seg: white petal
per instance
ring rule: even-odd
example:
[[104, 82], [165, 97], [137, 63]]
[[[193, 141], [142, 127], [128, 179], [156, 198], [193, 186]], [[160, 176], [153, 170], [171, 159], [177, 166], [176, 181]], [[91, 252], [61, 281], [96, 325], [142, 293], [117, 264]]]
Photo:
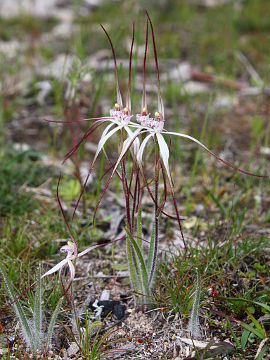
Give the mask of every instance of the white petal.
[[84, 255], [94, 249], [98, 247], [99, 247], [99, 245], [95, 245], [95, 246], [90, 247], [86, 249], [78, 254], [78, 257], [80, 257]]
[[51, 269], [43, 275], [42, 274], [41, 279], [45, 277], [46, 276], [50, 275], [56, 272], [60, 269], [69, 261], [68, 258], [66, 258], [56, 265]]
[[197, 139], [185, 134], [180, 133], [170, 132], [165, 131], [162, 133], [167, 134], [174, 135], [192, 140], [193, 141], [199, 145], [205, 150], [209, 153], [214, 157], [226, 165], [241, 173], [245, 173], [243, 174], [259, 177], [264, 177], [264, 176], [251, 173], [241, 169], [230, 163], [224, 160], [217, 155], [209, 149]]
[[164, 164], [168, 177], [170, 184], [170, 185], [173, 189], [173, 184], [170, 172], [169, 165], [169, 151], [168, 146], [166, 142], [161, 134], [157, 132], [156, 134], [159, 146], [161, 158]]
[[[98, 144], [97, 150], [94, 158], [93, 163], [94, 164], [100, 152], [103, 148], [108, 139], [115, 133], [122, 128], [122, 126], [118, 126], [112, 130], [108, 133], [106, 133], [106, 130], [108, 131], [108, 127], [110, 127], [115, 124], [109, 124], [104, 131], [102, 135]], [[104, 134], [105, 132], [105, 135], [103, 135]]]
[[[134, 152], [135, 155], [137, 155], [140, 145], [140, 141], [139, 141], [138, 137], [136, 138], [135, 139], [132, 145]], [[132, 137], [133, 133], [128, 126], [126, 126], [124, 127], [130, 137]]]
[[185, 138], [189, 139], [193, 141], [199, 145], [211, 154], [213, 155], [213, 152], [210, 150], [203, 144], [198, 140], [195, 138], [191, 136], [181, 133], [171, 132], [167, 131], [163, 133], [167, 134], [174, 135]]
[[141, 145], [137, 154], [137, 160], [140, 167], [142, 167], [142, 158], [145, 147], [150, 138], [154, 135], [152, 133], [148, 135], [147, 135], [145, 139], [143, 141]]
[[129, 137], [124, 141], [122, 150], [120, 154], [113, 170], [111, 176], [112, 177], [118, 166], [123, 157], [127, 152], [132, 143], [134, 142], [137, 137], [140, 133], [141, 132], [141, 128], [139, 128], [132, 133], [132, 137]]
[[132, 122], [131, 120], [128, 124], [129, 127], [142, 128], [140, 129], [146, 128], [144, 127], [140, 124]]
[[68, 264], [70, 271], [70, 281], [72, 282], [74, 280], [75, 276], [75, 269], [73, 264], [71, 260], [68, 259]]
[[100, 138], [102, 138], [106, 136], [110, 129], [115, 123], [113, 120], [109, 125], [107, 125], [105, 129], [104, 129], [102, 134]]

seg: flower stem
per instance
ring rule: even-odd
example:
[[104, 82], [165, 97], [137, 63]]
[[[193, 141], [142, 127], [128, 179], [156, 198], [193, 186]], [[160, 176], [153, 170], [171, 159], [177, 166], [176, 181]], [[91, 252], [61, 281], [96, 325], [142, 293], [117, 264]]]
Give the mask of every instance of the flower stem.
[[158, 250], [159, 232], [159, 220], [160, 208], [158, 204], [159, 198], [159, 186], [160, 164], [160, 156], [159, 147], [157, 142], [155, 138], [155, 153], [156, 157], [155, 164], [155, 168], [154, 189], [154, 218], [155, 227], [154, 240], [154, 245], [152, 263], [150, 272], [149, 277], [149, 287], [150, 287], [154, 277], [156, 267]]
[[[130, 208], [130, 190], [127, 181], [127, 177], [125, 163], [125, 155], [124, 155], [120, 162], [121, 174], [123, 189], [125, 197], [126, 207], [126, 218], [128, 227], [131, 231], [131, 227]], [[124, 138], [124, 133], [123, 135], [124, 130], [122, 131], [120, 142], [120, 150], [122, 150]]]

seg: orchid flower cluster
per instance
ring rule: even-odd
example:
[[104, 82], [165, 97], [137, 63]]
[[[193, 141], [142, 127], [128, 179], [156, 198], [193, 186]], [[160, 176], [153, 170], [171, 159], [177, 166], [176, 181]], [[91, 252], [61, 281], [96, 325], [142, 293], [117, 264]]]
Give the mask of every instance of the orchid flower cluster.
[[[173, 181], [169, 164], [169, 156], [170, 152], [165, 138], [173, 136], [190, 140], [194, 142], [215, 158], [238, 172], [253, 176], [262, 177], [240, 169], [219, 157], [198, 140], [187, 134], [169, 131], [164, 128], [166, 117], [161, 92], [159, 68], [154, 29], [149, 15], [146, 11], [146, 22], [145, 45], [143, 64], [143, 89], [140, 113], [134, 116], [131, 109], [131, 85], [132, 61], [135, 33], [135, 27], [133, 23], [133, 32], [129, 58], [129, 73], [126, 102], [124, 107], [120, 88], [116, 54], [110, 37], [105, 28], [101, 25], [108, 39], [111, 48], [114, 63], [116, 86], [116, 102], [114, 108], [108, 111], [109, 115], [104, 117], [86, 119], [82, 121], [91, 121], [90, 125], [80, 140], [66, 156], [65, 160], [73, 156], [90, 135], [102, 124], [106, 124], [98, 143], [96, 152], [90, 164], [88, 173], [76, 204], [73, 217], [75, 213], [97, 159], [102, 150], [110, 164], [111, 173], [98, 202], [94, 215], [95, 218], [97, 209], [115, 173], [121, 181], [126, 204], [126, 230], [127, 256], [131, 281], [134, 290], [141, 295], [141, 300], [144, 304], [149, 297], [156, 269], [158, 254], [159, 232], [159, 221], [161, 213], [173, 219], [177, 220], [184, 246], [186, 246], [185, 240], [181, 225], [181, 219], [177, 207], [177, 202], [175, 197]], [[148, 48], [149, 26], [151, 31], [152, 44], [155, 61], [157, 84], [157, 109], [152, 117], [148, 110], [146, 98], [146, 67]], [[146, 188], [154, 204], [154, 217], [151, 238], [146, 253], [143, 245], [141, 217], [143, 192]], [[69, 229], [73, 242], [61, 248], [62, 252], [67, 252], [67, 257], [43, 276], [44, 277], [57, 271], [67, 264], [70, 270], [71, 283], [74, 279], [75, 273], [73, 261], [95, 247], [89, 248], [79, 254], [77, 245]], [[152, 181], [146, 178], [143, 159], [147, 146], [151, 140], [155, 151], [154, 174]], [[106, 152], [105, 145], [111, 137], [118, 135], [118, 158], [114, 164]], [[164, 210], [168, 190], [167, 181], [170, 187], [175, 211], [175, 216], [167, 214]], [[127, 171], [127, 163], [131, 158], [131, 170]], [[69, 123], [73, 121], [61, 121], [61, 123]], [[161, 181], [163, 184], [161, 197]]]

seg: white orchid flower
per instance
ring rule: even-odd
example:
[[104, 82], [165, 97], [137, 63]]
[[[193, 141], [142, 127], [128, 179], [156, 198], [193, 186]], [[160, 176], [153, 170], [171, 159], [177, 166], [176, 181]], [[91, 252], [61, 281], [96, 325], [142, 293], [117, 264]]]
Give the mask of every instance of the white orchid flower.
[[[114, 47], [111, 40], [109, 35], [106, 30], [101, 24], [101, 26], [105, 33], [109, 41], [111, 47], [115, 68], [116, 91], [116, 95], [117, 101], [113, 109], [110, 109], [110, 116], [105, 119], [100, 121], [109, 121], [110, 123], [104, 130], [101, 136], [92, 164], [95, 162], [99, 154], [104, 148], [105, 143], [109, 140], [109, 138], [119, 131], [125, 130], [128, 136], [132, 136], [132, 131], [130, 128], [131, 125], [137, 125], [130, 120], [133, 116], [131, 112], [131, 82], [132, 60], [133, 48], [134, 44], [135, 32], [135, 27], [133, 23], [133, 33], [130, 52], [129, 61], [129, 75], [128, 90], [126, 102], [126, 106], [124, 108], [119, 84], [117, 62]], [[137, 153], [139, 146], [139, 139], [136, 138], [133, 145], [133, 149], [135, 154]], [[113, 128], [114, 124], [117, 126]]]
[[74, 282], [73, 281], [75, 277], [75, 268], [73, 264], [74, 260], [84, 255], [94, 249], [97, 248], [98, 245], [93, 246], [88, 248], [81, 252], [76, 255], [75, 253], [76, 249], [76, 246], [73, 241], [69, 241], [68, 244], [60, 248], [60, 252], [64, 253], [68, 253], [65, 259], [61, 261], [51, 269], [44, 274], [42, 275], [41, 279], [58, 271], [60, 275], [62, 273], [61, 272], [66, 265], [68, 265], [70, 273], [70, 282]]
[[[194, 142], [201, 147], [218, 160], [237, 171], [249, 175], [259, 177], [265, 177], [267, 176], [257, 175], [241, 169], [224, 160], [209, 149], [197, 139], [187, 134], [168, 131], [164, 128], [165, 119], [164, 110], [160, 87], [159, 70], [157, 54], [154, 33], [153, 26], [148, 13], [146, 12], [148, 18], [151, 28], [156, 68], [157, 79], [158, 101], [158, 111], [156, 111], [154, 117], [151, 117], [147, 110], [146, 104], [145, 83], [145, 67], [148, 36], [146, 36], [145, 53], [143, 74], [144, 80], [142, 103], [142, 109], [141, 113], [136, 115], [137, 124], [135, 127], [132, 123], [132, 127], [139, 129], [148, 134], [142, 142], [137, 153], [137, 161], [141, 169], [143, 164], [143, 156], [147, 143], [154, 138], [159, 148], [160, 156], [167, 174], [170, 186], [173, 191], [173, 183], [169, 166], [169, 156], [170, 152], [167, 144], [164, 138], [164, 135], [171, 135], [190, 140]], [[147, 34], [148, 32], [148, 26], [147, 28]]]
[[[137, 132], [135, 137], [131, 128], [137, 127], [136, 123], [131, 121], [133, 116], [131, 110], [131, 80], [132, 60], [132, 56], [135, 34], [135, 27], [133, 23], [133, 33], [129, 61], [129, 72], [128, 91], [126, 99], [126, 105], [124, 108], [119, 84], [117, 62], [114, 48], [110, 37], [105, 28], [101, 25], [109, 41], [111, 48], [114, 62], [116, 85], [116, 102], [113, 109], [109, 110], [110, 116], [105, 117], [86, 119], [82, 120], [85, 121], [94, 120], [95, 122], [86, 132], [81, 139], [66, 156], [64, 161], [73, 155], [77, 151], [79, 147], [96, 128], [103, 123], [109, 123], [104, 129], [97, 146], [96, 152], [92, 161], [80, 195], [75, 207], [73, 215], [74, 216], [83, 193], [95, 163], [102, 150], [104, 152], [106, 157], [108, 158], [104, 148], [109, 139], [117, 133], [120, 133], [120, 137], [122, 145], [120, 149], [121, 154], [118, 159], [117, 164], [118, 165], [125, 155], [124, 148], [126, 148], [127, 141], [130, 141], [130, 145], [132, 145], [132, 155], [135, 160], [140, 146], [140, 143]], [[113, 171], [113, 175], [115, 171]]]
[[[96, 161], [101, 152], [104, 151], [106, 157], [108, 158], [104, 150], [104, 147], [108, 140], [117, 133], [120, 133], [121, 139], [123, 143], [122, 149], [126, 143], [125, 140], [131, 138], [132, 154], [135, 159], [140, 146], [140, 142], [137, 136], [134, 137], [132, 128], [136, 127], [136, 123], [131, 121], [133, 116], [131, 110], [131, 81], [132, 57], [135, 35], [135, 26], [133, 23], [133, 32], [129, 60], [129, 73], [128, 90], [126, 98], [126, 106], [124, 107], [119, 84], [117, 62], [114, 47], [108, 33], [105, 28], [101, 25], [109, 41], [111, 48], [114, 62], [116, 86], [116, 102], [113, 109], [109, 109], [109, 116], [92, 118], [80, 120], [76, 120], [75, 122], [94, 121], [94, 122], [85, 133], [77, 144], [67, 153], [64, 159], [64, 162], [72, 156], [77, 151], [80, 146], [98, 127], [104, 123], [108, 123], [103, 131], [97, 146], [96, 152], [92, 161], [79, 198], [75, 207], [74, 214], [75, 213], [89, 178], [93, 170]], [[47, 120], [48, 122], [63, 123], [74, 123], [75, 121], [61, 121]], [[118, 165], [125, 154], [120, 147], [121, 156]]]

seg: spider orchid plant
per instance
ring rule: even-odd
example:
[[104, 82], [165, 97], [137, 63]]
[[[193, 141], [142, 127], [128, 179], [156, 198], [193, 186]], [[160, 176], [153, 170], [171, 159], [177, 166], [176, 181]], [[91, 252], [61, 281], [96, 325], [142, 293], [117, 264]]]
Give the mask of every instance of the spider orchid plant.
[[[259, 177], [267, 177], [260, 175], [256, 175], [241, 169], [224, 160], [214, 153], [198, 140], [190, 135], [166, 130], [164, 126], [166, 118], [161, 92], [158, 59], [153, 25], [147, 11], [146, 34], [143, 68], [143, 88], [141, 108], [141, 112], [136, 115], [136, 123], [132, 121], [131, 102], [131, 72], [135, 28], [133, 24], [133, 34], [129, 60], [129, 76], [127, 100], [124, 108], [120, 90], [116, 57], [114, 48], [111, 39], [104, 27], [102, 27], [109, 41], [112, 51], [115, 69], [116, 87], [116, 104], [110, 111], [110, 116], [99, 118], [85, 119], [84, 121], [94, 120], [94, 124], [90, 126], [76, 146], [67, 154], [65, 160], [74, 154], [83, 142], [99, 126], [104, 123], [108, 123], [102, 134], [98, 144], [96, 152], [90, 166], [89, 171], [74, 211], [74, 215], [97, 158], [102, 150], [109, 161], [110, 161], [103, 147], [116, 132], [119, 136], [119, 151], [117, 161], [111, 167], [112, 171], [98, 202], [94, 215], [107, 188], [114, 174], [117, 173], [122, 182], [126, 205], [127, 254], [132, 285], [134, 289], [140, 291], [148, 296], [154, 278], [158, 254], [159, 232], [159, 220], [161, 212], [177, 220], [184, 245], [185, 241], [182, 229], [174, 191], [174, 186], [169, 164], [169, 148], [166, 141], [167, 137], [175, 136], [193, 141], [218, 160], [237, 171], [249, 175]], [[148, 45], [148, 32], [150, 23], [152, 41], [155, 61], [157, 81], [157, 110], [152, 117], [148, 111], [146, 97], [146, 64]], [[148, 191], [154, 204], [154, 221], [148, 256], [143, 255], [141, 232], [141, 199], [144, 186]], [[71, 280], [75, 279], [73, 261], [85, 252], [79, 254], [75, 240], [71, 235], [73, 243], [63, 247], [62, 251], [68, 252], [66, 258], [43, 276], [48, 275], [59, 270], [68, 265], [71, 275]], [[145, 175], [143, 159], [147, 146], [153, 140], [155, 151], [154, 178], [154, 191], [151, 190]], [[167, 180], [170, 186], [175, 210], [175, 217], [165, 213], [163, 209], [166, 201], [167, 193]], [[127, 153], [132, 150], [133, 159], [131, 172], [127, 173], [125, 161]], [[160, 197], [160, 181], [162, 177], [164, 188], [164, 197]], [[145, 183], [141, 186], [140, 179], [141, 175]], [[135, 232], [135, 219], [137, 215], [137, 227]], [[121, 174], [117, 169], [120, 164]], [[142, 142], [138, 141], [142, 136]]]
[[[147, 17], [145, 51], [144, 55], [143, 78], [143, 89], [141, 109], [141, 113], [136, 115], [137, 124], [135, 128], [140, 129], [139, 135], [135, 130], [131, 137], [127, 141], [126, 147], [122, 151], [126, 151], [129, 146], [133, 142], [135, 137], [144, 134], [144, 138], [137, 153], [137, 163], [140, 169], [149, 193], [154, 203], [155, 207], [154, 242], [150, 244], [153, 247], [152, 264], [149, 274], [149, 286], [151, 286], [154, 276], [156, 265], [156, 260], [158, 252], [159, 226], [159, 216], [163, 209], [166, 199], [166, 178], [167, 176], [171, 191], [177, 220], [184, 245], [186, 245], [181, 225], [181, 220], [179, 214], [175, 197], [174, 188], [172, 177], [169, 164], [169, 156], [170, 152], [167, 144], [165, 138], [173, 136], [190, 140], [194, 142], [215, 158], [238, 172], [248, 175], [263, 178], [268, 176], [259, 175], [243, 170], [224, 160], [209, 149], [205, 145], [195, 138], [187, 134], [168, 131], [164, 128], [165, 120], [165, 112], [161, 92], [158, 59], [153, 25], [148, 12], [146, 12]], [[152, 118], [147, 109], [146, 92], [145, 88], [146, 80], [145, 71], [148, 41], [148, 23], [150, 24], [154, 54], [157, 79], [157, 99], [158, 107]], [[143, 167], [143, 158], [147, 145], [152, 140], [154, 141], [156, 158], [155, 163], [154, 188], [154, 195], [150, 189], [145, 178]], [[159, 205], [159, 187], [160, 173], [162, 174], [164, 186], [164, 199]], [[135, 125], [131, 124], [132, 128]]]
[[[66, 293], [69, 288], [74, 280], [75, 276], [75, 268], [74, 264], [77, 258], [79, 258], [91, 251], [107, 244], [100, 244], [89, 247], [79, 253], [78, 250], [78, 246], [74, 236], [72, 232], [68, 221], [65, 215], [61, 202], [59, 195], [59, 188], [61, 177], [61, 173], [58, 180], [57, 189], [57, 198], [60, 209], [72, 241], [68, 241], [67, 245], [62, 246], [60, 249], [60, 253], [67, 253], [66, 258], [62, 260], [47, 272], [41, 276], [41, 279], [59, 271], [59, 276], [61, 276], [61, 272], [67, 265], [69, 269], [70, 275], [70, 283], [68, 287], [64, 292]], [[109, 242], [111, 243], [124, 239], [120, 238]]]
[[[125, 171], [123, 158], [127, 150], [128, 149], [124, 146], [126, 138], [132, 138], [132, 157], [136, 156], [140, 145], [139, 138], [133, 134], [131, 126], [136, 127], [136, 123], [131, 121], [132, 117], [133, 117], [131, 109], [131, 83], [132, 59], [135, 35], [135, 24], [133, 24], [133, 30], [132, 39], [129, 57], [129, 74], [128, 87], [125, 106], [123, 102], [119, 84], [119, 79], [116, 55], [112, 41], [106, 29], [101, 24], [101, 26], [107, 37], [112, 51], [115, 71], [116, 89], [116, 102], [113, 108], [109, 110], [109, 116], [92, 118], [79, 120], [79, 122], [89, 121], [93, 121], [93, 122], [76, 145], [65, 155], [64, 162], [75, 154], [84, 141], [102, 124], [107, 123], [107, 125], [103, 131], [97, 146], [97, 149], [89, 168], [88, 173], [82, 187], [81, 192], [76, 204], [73, 215], [74, 216], [90, 176], [93, 170], [96, 161], [102, 150], [110, 163], [110, 160], [104, 148], [105, 145], [111, 137], [118, 133], [119, 137], [119, 151], [121, 154], [117, 167], [121, 161], [122, 178], [125, 180]], [[76, 122], [71, 120], [65, 121], [46, 120], [49, 122], [60, 123], [71, 123]], [[135, 134], [138, 135], [141, 129], [136, 129]], [[112, 175], [116, 172], [121, 179], [121, 177], [115, 168]], [[122, 148], [126, 149], [126, 150], [121, 152]]]
[[[83, 121], [95, 120], [95, 122], [86, 132], [81, 139], [71, 151], [65, 157], [64, 161], [73, 155], [77, 151], [79, 147], [96, 128], [103, 123], [108, 123], [103, 132], [98, 143], [96, 152], [92, 161], [80, 195], [75, 207], [74, 214], [75, 213], [95, 163], [101, 151], [103, 151], [107, 159], [110, 160], [104, 149], [104, 147], [108, 140], [117, 133], [119, 134], [119, 152], [121, 152], [117, 166], [121, 162], [122, 181], [125, 181], [125, 170], [124, 161], [122, 161], [126, 151], [120, 151], [127, 148], [122, 146], [127, 138], [132, 138], [132, 155], [136, 157], [140, 144], [138, 136], [134, 137], [133, 130], [131, 130], [131, 126], [136, 127], [136, 123], [132, 122], [131, 99], [132, 58], [133, 52], [135, 33], [135, 24], [133, 24], [133, 28], [132, 39], [129, 57], [129, 74], [128, 87], [125, 106], [124, 107], [120, 88], [116, 55], [112, 41], [106, 29], [101, 24], [101, 26], [107, 37], [112, 51], [115, 71], [116, 89], [116, 102], [113, 109], [109, 109], [110, 116], [99, 118], [84, 119]], [[136, 129], [135, 133], [137, 136], [141, 129]], [[116, 172], [115, 168], [112, 175]]]
[[58, 180], [57, 189], [57, 198], [60, 209], [68, 230], [70, 236], [72, 240], [62, 247], [61, 246], [60, 252], [67, 253], [66, 258], [61, 261], [51, 269], [41, 276], [41, 279], [58, 271], [60, 276], [63, 269], [67, 264], [70, 272], [70, 284], [68, 288], [70, 287], [75, 277], [75, 268], [73, 263], [78, 258], [84, 255], [97, 247], [98, 246], [94, 246], [90, 247], [79, 253], [78, 250], [78, 246], [74, 236], [69, 225], [69, 223], [64, 212], [59, 195], [59, 187], [61, 179], [61, 173]]

